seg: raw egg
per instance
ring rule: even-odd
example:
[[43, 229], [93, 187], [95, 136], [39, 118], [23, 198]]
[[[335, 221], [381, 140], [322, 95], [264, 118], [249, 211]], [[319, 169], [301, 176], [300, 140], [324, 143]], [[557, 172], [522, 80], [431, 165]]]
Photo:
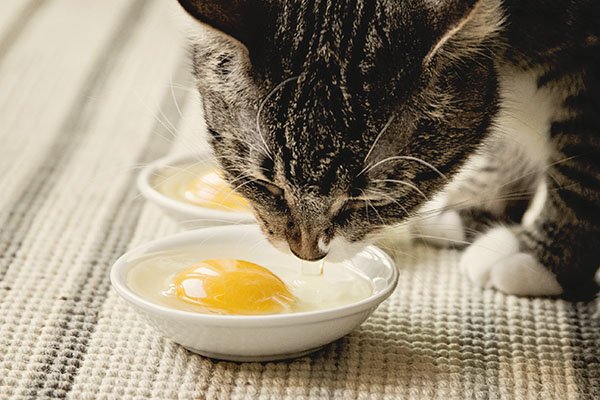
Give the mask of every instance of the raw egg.
[[[132, 266], [128, 273], [127, 281], [130, 288], [145, 299], [170, 308], [192, 312], [226, 315], [261, 315], [312, 311], [336, 307], [356, 302], [368, 297], [374, 292], [371, 280], [355, 269], [350, 262], [338, 263], [309, 263], [299, 260], [287, 260], [283, 257], [257, 259], [255, 250], [245, 250], [229, 246], [211, 245], [210, 250], [187, 247], [147, 254], [131, 262]], [[236, 258], [222, 257], [234, 253]]]
[[283, 281], [267, 269], [251, 262], [233, 259], [212, 259], [202, 261], [195, 265], [178, 273], [173, 280], [174, 291], [176, 296], [183, 301], [197, 305], [209, 312], [224, 314], [236, 314], [243, 315], [280, 313], [290, 309], [294, 301], [294, 297]]
[[245, 212], [249, 212], [250, 208], [247, 200], [235, 192], [223, 178], [221, 172], [214, 168], [190, 164], [191, 165], [173, 166], [164, 169], [154, 180], [154, 186], [160, 192], [172, 198], [191, 204], [199, 206], [228, 211]]

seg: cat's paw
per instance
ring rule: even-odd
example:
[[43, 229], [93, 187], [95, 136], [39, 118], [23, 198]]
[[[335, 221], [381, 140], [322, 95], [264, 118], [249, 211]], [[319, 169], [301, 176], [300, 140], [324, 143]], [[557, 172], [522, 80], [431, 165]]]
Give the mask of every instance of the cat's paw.
[[465, 239], [465, 233], [462, 221], [458, 212], [450, 210], [442, 212], [426, 218], [421, 219], [411, 225], [411, 232], [414, 237], [427, 241], [441, 247], [447, 247], [458, 244], [464, 243]]
[[460, 267], [463, 273], [476, 285], [486, 288], [495, 288], [507, 294], [522, 296], [541, 296], [558, 295], [562, 293], [563, 289], [557, 281], [555, 275], [537, 261], [533, 255], [520, 251], [518, 238], [511, 230], [505, 227], [497, 227], [482, 236], [467, 248], [460, 259]]

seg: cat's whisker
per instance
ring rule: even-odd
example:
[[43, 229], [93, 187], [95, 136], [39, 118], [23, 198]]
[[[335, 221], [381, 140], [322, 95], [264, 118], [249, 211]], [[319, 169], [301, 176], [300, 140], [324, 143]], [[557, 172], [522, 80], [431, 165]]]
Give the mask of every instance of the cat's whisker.
[[365, 216], [368, 224], [370, 224], [368, 208], [368, 204], [365, 200], [364, 204], [365, 202]]
[[565, 157], [550, 163], [546, 164], [541, 170], [535, 169], [530, 170], [527, 172], [499, 185], [499, 189], [501, 189], [519, 181], [529, 177], [536, 174], [540, 174], [544, 173], [551, 177], [554, 181], [558, 183], [557, 179], [549, 172], [550, 168], [554, 166], [571, 160], [581, 156], [577, 155], [575, 156]]
[[384, 126], [375, 139], [369, 150], [366, 155], [362, 163], [366, 163], [366, 162], [377, 144], [380, 139], [387, 130], [390, 125], [391, 125], [395, 118], [395, 115], [392, 115], [388, 120]]
[[203, 165], [203, 161], [196, 161], [189, 164], [184, 164], [180, 166], [176, 165], [168, 165], [168, 168], [177, 171], [173, 174], [167, 176], [161, 175], [160, 171], [153, 172], [153, 177], [157, 180], [162, 177], [162, 180], [158, 181], [158, 183], [164, 183], [171, 179], [177, 178], [181, 174], [189, 171], [193, 169], [197, 166]]
[[[167, 166], [171, 169], [177, 170], [174, 174], [166, 176], [161, 174], [160, 170], [154, 171], [150, 176], [150, 178], [153, 182], [153, 186], [157, 186], [165, 183], [172, 179], [174, 179], [182, 173], [183, 173], [197, 165], [201, 164], [201, 162], [195, 162], [190, 164], [185, 164], [185, 166], [171, 165]], [[128, 169], [142, 169], [148, 166], [151, 163], [141, 163], [137, 166], [134, 166]], [[139, 193], [134, 197], [134, 201], [135, 200], [143, 195]]]
[[267, 156], [273, 161], [272, 155], [273, 156], [266, 142], [261, 129], [260, 124], [260, 117], [265, 106], [267, 102], [276, 92], [282, 88], [288, 83], [298, 79], [298, 76], [294, 76], [286, 79], [274, 87], [260, 103], [257, 111], [256, 120], [256, 128], [259, 136], [265, 147], [264, 149], [267, 153]]
[[198, 93], [197, 92], [194, 88], [186, 86], [186, 85], [175, 83], [171, 79], [169, 83], [166, 84], [167, 87], [171, 87], [175, 89], [183, 91], [196, 95]]
[[394, 258], [397, 258], [394, 256], [398, 255], [404, 258], [405, 257], [409, 258], [413, 260], [418, 260], [419, 258], [417, 255], [406, 252], [399, 249], [395, 247], [388, 246], [377, 242], [377, 246], [388, 253], [389, 254]]
[[436, 173], [441, 177], [447, 181], [449, 181], [449, 178], [435, 167], [431, 164], [425, 161], [420, 158], [411, 156], [391, 156], [379, 161], [373, 165], [365, 167], [357, 176], [357, 177], [369, 172], [375, 168], [385, 163], [392, 161], [398, 161], [402, 160], [411, 161], [417, 162], [429, 168]]
[[[157, 110], [157, 114], [158, 119], [161, 124], [168, 132], [172, 134], [174, 138], [177, 136], [177, 129], [175, 126], [164, 113], [160, 107], [158, 107]], [[164, 123], [163, 121], [160, 117], [164, 118]]]
[[226, 161], [236, 162], [247, 161], [245, 158], [235, 155], [219, 155], [211, 154], [210, 157], [211, 161], [215, 162]]
[[191, 219], [186, 219], [180, 220], [180, 223], [185, 224], [183, 225], [200, 224], [206, 222], [211, 223], [216, 222], [223, 223], [227, 225], [244, 225], [244, 220], [241, 219], [232, 221], [233, 220], [228, 220], [216, 218], [189, 218]]
[[[473, 207], [472, 200], [465, 200], [460, 202], [424, 211], [420, 211], [408, 219], [410, 224], [417, 224], [444, 212], [450, 211], [454, 211], [458, 212], [463, 210], [467, 210]], [[518, 191], [505, 194], [501, 196], [484, 198], [478, 199], [478, 203], [487, 203], [504, 202], [510, 200], [529, 200], [535, 193], [535, 191]], [[565, 188], [564, 186], [563, 187], [548, 189], [549, 192], [558, 191]], [[486, 232], [472, 230], [472, 233], [482, 234]]]
[[243, 184], [238, 185], [232, 189], [232, 190], [224, 199], [224, 200], [226, 199], [240, 188], [244, 186], [257, 181], [257, 179], [251, 179], [247, 181], [242, 183]]
[[172, 100], [181, 119], [185, 118], [184, 117], [183, 113], [178, 103], [175, 95], [173, 83], [172, 79], [171, 77], [170, 82], [171, 83], [169, 86]]
[[475, 242], [448, 238], [448, 237], [433, 235], [429, 235], [419, 234], [417, 233], [412, 235], [413, 238], [420, 239], [431, 239], [438, 240], [444, 242], [454, 243], [467, 245], [471, 245]]
[[[195, 145], [188, 143], [187, 140], [182, 139], [177, 133], [177, 129], [168, 119], [164, 114], [160, 108], [161, 107], [156, 107], [156, 112], [146, 103], [144, 99], [138, 98], [139, 102], [147, 111], [163, 128], [171, 137], [166, 137], [160, 133], [153, 129], [153, 134], [157, 135], [163, 139], [167, 142], [172, 142], [176, 139], [180, 140], [184, 140], [184, 144], [189, 147], [192, 153], [196, 153], [193, 149]], [[163, 117], [167, 122], [163, 121]], [[200, 146], [198, 147], [202, 148], [205, 146]]]
[[253, 175], [249, 174], [243, 174], [237, 176], [232, 180], [228, 183], [231, 185], [233, 185], [239, 181], [242, 180], [249, 178], [251, 178], [254, 180], [256, 180]]
[[[468, 246], [477, 245], [476, 243], [471, 241], [454, 239], [443, 236], [431, 235], [422, 235], [417, 233], [410, 236], [414, 239], [425, 239], [424, 243], [428, 244], [427, 239], [438, 240], [444, 242], [458, 244], [463, 244]], [[498, 249], [492, 249], [485, 247], [485, 248], [499, 253]]]
[[402, 208], [405, 213], [405, 215], [409, 215], [409, 213], [407, 209], [396, 199], [395, 199], [391, 196], [383, 192], [379, 192], [372, 189], [368, 189], [369, 191], [370, 192], [377, 196], [381, 196], [386, 198], [390, 200], [392, 202], [396, 204], [400, 207]]
[[384, 219], [381, 216], [377, 210], [372, 204], [372, 203], [369, 199], [365, 199], [366, 203], [371, 207], [382, 223], [384, 225], [386, 224]]
[[372, 180], [372, 182], [388, 182], [400, 184], [408, 187], [416, 191], [427, 201], [429, 201], [429, 198], [415, 185], [403, 180], [387, 179], [374, 179], [376, 180]]
[[[248, 160], [242, 157], [228, 155], [226, 156], [219, 156], [215, 155], [210, 158], [210, 159], [214, 164], [218, 165], [223, 161], [227, 161], [231, 163], [232, 164], [239, 164], [246, 165], [248, 162]], [[263, 171], [267, 172], [267, 169], [263, 167], [258, 166], [254, 166], [252, 167], [256, 170]]]
[[[177, 134], [177, 129], [173, 123], [169, 120], [160, 107], [156, 107], [156, 112], [148, 105], [144, 99], [139, 98], [140, 103], [148, 112], [163, 128], [166, 132], [170, 134], [172, 138], [168, 138], [155, 131], [152, 133], [156, 134], [168, 142], [173, 142], [175, 139], [180, 140], [189, 148], [191, 153], [198, 153], [195, 149], [196, 147], [200, 150], [206, 147], [204, 143], [199, 138], [198, 142], [190, 142], [190, 137], [183, 137]], [[173, 101], [182, 119], [184, 118], [183, 113], [177, 102], [175, 95], [172, 90]], [[174, 84], [169, 86], [175, 86]]]

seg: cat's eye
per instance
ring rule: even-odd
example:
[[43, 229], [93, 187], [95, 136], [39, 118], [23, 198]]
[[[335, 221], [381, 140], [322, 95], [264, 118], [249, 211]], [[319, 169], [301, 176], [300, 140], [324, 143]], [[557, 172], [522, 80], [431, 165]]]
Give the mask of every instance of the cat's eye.
[[264, 180], [257, 180], [256, 183], [264, 188], [264, 189], [275, 197], [283, 197], [284, 193], [283, 189], [271, 183]]
[[332, 219], [333, 222], [338, 225], [344, 225], [349, 219], [353, 213], [361, 208], [365, 206], [365, 201], [360, 199], [348, 199]]
[[284, 190], [273, 183], [260, 179], [255, 179], [247, 182], [246, 187], [258, 197], [256, 200], [265, 204], [271, 204], [271, 206], [278, 210], [283, 211], [287, 209], [287, 203], [284, 197]]
[[344, 207], [345, 208], [349, 210], [357, 210], [365, 206], [365, 200], [363, 199], [351, 199], [346, 202], [346, 203]]

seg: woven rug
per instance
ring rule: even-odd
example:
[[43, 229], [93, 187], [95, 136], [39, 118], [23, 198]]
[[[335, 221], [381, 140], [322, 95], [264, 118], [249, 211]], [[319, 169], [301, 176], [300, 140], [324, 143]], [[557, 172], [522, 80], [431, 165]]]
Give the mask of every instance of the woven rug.
[[134, 182], [140, 167], [165, 154], [196, 151], [203, 147], [204, 127], [200, 104], [192, 88], [180, 19], [172, 16], [176, 0], [3, 0], [0, 9], [0, 399], [319, 399], [600, 399], [600, 320], [597, 303], [572, 303], [549, 299], [523, 299], [472, 287], [457, 271], [458, 252], [410, 245], [397, 260], [401, 279], [396, 292], [357, 331], [309, 356], [291, 361], [241, 364], [208, 360], [164, 339], [137, 317], [110, 287], [108, 269], [115, 259], [134, 245], [178, 231], [177, 227], [138, 195]]

